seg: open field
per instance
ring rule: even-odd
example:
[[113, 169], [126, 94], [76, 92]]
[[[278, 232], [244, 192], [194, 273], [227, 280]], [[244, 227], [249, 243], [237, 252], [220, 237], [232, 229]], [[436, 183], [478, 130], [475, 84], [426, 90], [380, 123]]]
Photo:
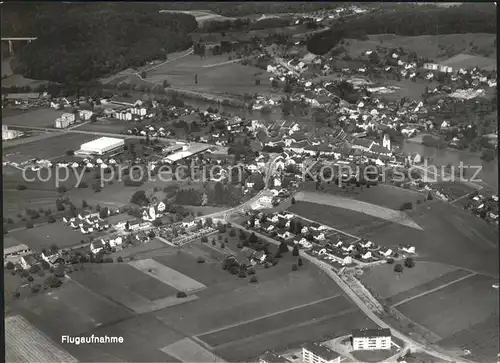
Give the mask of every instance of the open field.
[[326, 316], [347, 310], [352, 309], [352, 304], [343, 296], [339, 295], [312, 303], [312, 304], [286, 311], [238, 325], [237, 326], [198, 336], [202, 340], [214, 347], [241, 340], [251, 338], [256, 335], [262, 334], [262, 332], [268, 332], [303, 323], [322, 318]]
[[78, 127], [78, 130], [87, 131], [99, 132], [106, 133], [121, 133], [128, 130], [132, 125], [119, 120], [109, 119], [100, 119], [96, 122], [88, 123]]
[[[50, 336], [59, 334], [58, 341], [61, 335], [77, 335], [91, 330], [98, 326], [110, 324], [131, 317], [131, 314], [124, 308], [98, 295], [70, 280], [66, 279], [61, 287], [48, 293], [41, 293], [28, 299], [16, 301], [14, 309], [19, 309], [24, 317], [35, 325], [39, 327]], [[61, 321], [66, 322], [61, 325]]]
[[21, 316], [14, 316], [5, 318], [5, 360], [8, 362], [62, 362], [75, 363], [79, 361], [67, 352], [58, 347], [53, 341]]
[[359, 278], [363, 284], [379, 297], [383, 299], [387, 299], [394, 296], [438, 278], [458, 269], [453, 267], [438, 263], [417, 261], [415, 267], [408, 269], [404, 269], [404, 272], [399, 276], [393, 271], [394, 266], [387, 264], [373, 266], [367, 269], [364, 269], [364, 273]]
[[[124, 344], [108, 344], [100, 347], [109, 356], [110, 354], [113, 358], [105, 360], [101, 359], [89, 359], [88, 355], [82, 355], [82, 361], [104, 362], [108, 361], [155, 362], [180, 362], [179, 360], [161, 351], [163, 347], [184, 338], [182, 334], [171, 329], [156, 319], [150, 314], [144, 314], [112, 324], [106, 326], [102, 326], [86, 333], [85, 336], [91, 335], [92, 333], [98, 336], [120, 336], [124, 338]], [[96, 345], [91, 345], [92, 350], [97, 349]]]
[[[190, 55], [178, 60], [166, 64], [148, 72], [147, 80], [156, 83], [160, 83], [166, 79], [173, 88], [179, 88], [193, 91], [220, 94], [234, 94], [241, 95], [245, 93], [252, 94], [266, 90], [271, 91], [269, 77], [265, 71], [252, 66], [245, 66], [235, 63], [228, 63], [228, 58], [226, 55], [208, 56], [202, 59], [196, 55]], [[196, 73], [198, 77], [198, 84], [195, 84], [194, 79]], [[255, 80], [260, 80], [260, 86], [255, 84]], [[237, 73], [238, 77], [234, 77]]]
[[48, 140], [41, 140], [13, 147], [4, 152], [4, 160], [19, 163], [23, 161], [35, 158], [44, 159], [53, 159], [65, 155], [65, 152], [69, 150], [78, 150], [81, 144], [98, 138], [98, 136], [85, 134], [73, 133], [65, 133], [51, 138]]
[[299, 348], [302, 343], [317, 341], [322, 341], [340, 336], [351, 334], [353, 329], [368, 328], [375, 328], [374, 323], [366, 317], [358, 310], [354, 308], [353, 312], [339, 311], [337, 316], [324, 319], [319, 319], [310, 322], [301, 327], [294, 326], [253, 337], [250, 339], [237, 342], [216, 348], [214, 353], [230, 362], [243, 361], [252, 361], [259, 355], [268, 350], [274, 350], [279, 351], [294, 348]]
[[450, 57], [450, 55], [446, 56], [439, 47], [449, 48], [451, 53], [457, 54], [463, 52], [471, 51], [472, 46], [477, 46], [479, 50], [491, 54], [492, 63], [496, 64], [496, 47], [494, 43], [496, 36], [495, 34], [478, 33], [466, 33], [464, 34], [443, 34], [438, 36], [434, 35], [416, 36], [399, 36], [392, 34], [386, 34], [368, 35], [369, 40], [363, 41], [353, 39], [349, 39], [349, 45], [346, 47], [353, 56], [356, 56], [367, 50], [375, 50], [377, 45], [383, 47], [396, 48], [401, 47], [408, 52], [414, 51], [420, 56], [432, 60], [445, 59]]
[[[389, 209], [398, 210], [404, 202], [411, 202], [415, 203], [418, 200], [424, 199], [427, 195], [413, 190], [398, 187], [388, 184], [379, 184], [366, 189], [366, 186], [361, 189], [357, 187], [353, 189], [346, 187], [346, 189], [340, 188], [332, 183], [323, 185], [324, 189], [322, 194], [325, 194], [325, 199], [330, 194], [359, 201], [373, 204], [384, 207]], [[319, 193], [315, 188], [315, 183], [304, 183], [303, 186], [304, 191]]]
[[152, 259], [148, 259], [144, 260], [130, 261], [129, 265], [138, 270], [170, 286], [178, 291], [182, 291], [189, 293], [198, 291], [207, 287], [205, 285], [191, 278]]
[[231, 20], [236, 18], [233, 18], [220, 15], [208, 10], [183, 11], [169, 10], [161, 10], [160, 12], [166, 13], [173, 12], [173, 13], [177, 12], [187, 14], [194, 16], [200, 27], [202, 26], [204, 22], [211, 21], [218, 21]]
[[396, 347], [392, 346], [390, 350], [381, 350], [359, 351], [355, 351], [351, 352], [352, 356], [360, 362], [366, 362], [364, 363], [373, 362], [383, 362], [397, 353]]
[[[398, 310], [417, 323], [432, 331], [441, 337], [446, 346], [458, 349], [469, 349], [472, 353], [485, 354], [479, 350], [484, 349], [491, 353], [488, 360], [493, 361], [494, 357], [498, 352], [498, 341], [499, 336], [498, 327], [498, 314], [499, 304], [498, 291], [492, 287], [493, 282], [497, 284], [497, 280], [485, 276], [475, 275], [468, 278], [398, 306]], [[496, 332], [491, 325], [491, 321], [496, 322]]]
[[302, 202], [316, 203], [326, 205], [333, 206], [364, 214], [415, 229], [422, 229], [419, 225], [414, 222], [407, 216], [405, 212], [387, 208], [376, 204], [352, 199], [337, 195], [326, 194], [318, 192], [300, 192], [295, 195], [295, 200]]
[[[178, 253], [174, 253], [154, 258], [158, 261], [205, 284], [209, 287], [197, 294], [201, 299], [154, 313], [158, 318], [170, 325], [190, 335], [198, 335], [219, 329], [224, 329], [239, 323], [244, 322], [295, 307], [338, 295], [341, 291], [326, 275], [305, 263], [299, 271], [292, 272], [291, 265], [294, 259], [290, 252], [281, 258], [279, 265], [268, 269], [257, 268], [256, 272], [259, 282], [255, 284], [248, 283], [248, 279], [239, 278], [221, 269], [222, 255], [211, 246], [198, 245], [184, 248]], [[196, 258], [203, 256], [207, 261], [202, 264], [196, 263]], [[227, 249], [238, 249], [229, 242]], [[303, 292], [307, 289], [307, 295]]]
[[[13, 86], [20, 87], [30, 86], [31, 88], [35, 88], [48, 83], [49, 82], [45, 81], [30, 79], [18, 74], [14, 74], [4, 79], [2, 79], [2, 86], [5, 87], [9, 87]], [[3, 63], [2, 65], [2, 73], [3, 71]]]
[[438, 182], [433, 184], [433, 188], [439, 189], [451, 199], [449, 200], [455, 200], [475, 191], [476, 189], [463, 183], [457, 182]]
[[191, 339], [185, 338], [180, 340], [161, 349], [161, 351], [179, 359], [180, 361], [185, 362], [203, 362], [220, 361], [215, 359], [214, 354], [202, 346]]
[[143, 313], [157, 310], [196, 299], [196, 295], [186, 299], [179, 299], [175, 296], [178, 290], [126, 264], [111, 264], [105, 265], [90, 266], [83, 271], [77, 271], [71, 277], [92, 291], [120, 304], [137, 313]]
[[485, 70], [496, 70], [496, 59], [482, 56], [461, 53], [450, 58], [446, 60], [441, 61], [441, 64], [453, 67], [454, 69], [465, 68], [471, 68], [478, 67]]
[[4, 125], [15, 126], [23, 126], [46, 127], [53, 127], [55, 122], [56, 118], [60, 117], [64, 112], [63, 110], [57, 110], [50, 108], [39, 108], [25, 111], [16, 115], [9, 116], [1, 118]]
[[461, 209], [440, 201], [434, 200], [416, 206], [408, 214], [423, 230], [409, 228], [364, 214], [332, 206], [303, 202], [299, 202], [291, 207], [290, 211], [357, 236], [367, 238], [378, 244], [385, 246], [396, 247], [401, 244], [409, 244], [415, 246], [417, 252], [422, 259], [451, 265], [485, 274], [491, 276], [498, 276], [498, 230], [493, 226]]
[[60, 248], [62, 248], [79, 244], [82, 239], [87, 239], [88, 235], [84, 235], [78, 230], [74, 230], [70, 227], [65, 225], [61, 222], [55, 222], [57, 223], [47, 224], [28, 229], [11, 232], [10, 235], [17, 240], [21, 241], [36, 251], [40, 251], [44, 248], [49, 248], [52, 244], [56, 244]]

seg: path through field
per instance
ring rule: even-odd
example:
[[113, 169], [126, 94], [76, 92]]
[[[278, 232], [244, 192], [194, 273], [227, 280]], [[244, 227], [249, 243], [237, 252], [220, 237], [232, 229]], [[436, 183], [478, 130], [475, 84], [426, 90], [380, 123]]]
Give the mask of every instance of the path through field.
[[308, 192], [298, 192], [295, 197], [296, 200], [332, 206], [354, 211], [372, 216], [408, 227], [420, 230], [424, 229], [412, 220], [403, 212], [394, 210], [369, 203], [355, 200], [334, 195], [326, 195], [322, 193]]

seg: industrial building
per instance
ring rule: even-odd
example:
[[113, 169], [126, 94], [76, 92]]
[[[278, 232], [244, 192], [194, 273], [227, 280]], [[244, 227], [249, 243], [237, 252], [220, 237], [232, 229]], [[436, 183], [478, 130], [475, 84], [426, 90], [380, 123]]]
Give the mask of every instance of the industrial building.
[[55, 127], [58, 128], [65, 128], [69, 126], [74, 123], [75, 123], [76, 119], [76, 117], [74, 114], [70, 113], [63, 113], [60, 117], [55, 120]]
[[386, 350], [391, 349], [391, 344], [392, 336], [389, 328], [384, 328], [386, 329], [379, 328], [377, 329], [362, 329], [353, 331], [352, 336], [352, 346], [353, 350]]
[[82, 144], [79, 150], [75, 152], [75, 155], [87, 156], [90, 155], [106, 155], [116, 154], [122, 151], [124, 147], [125, 141], [124, 139], [106, 137], [102, 137], [95, 140]]
[[259, 358], [259, 363], [290, 363], [290, 361], [289, 360], [274, 352], [270, 351], [268, 351]]
[[23, 132], [15, 130], [10, 130], [7, 125], [2, 125], [2, 140], [11, 140], [19, 137], [23, 135]]

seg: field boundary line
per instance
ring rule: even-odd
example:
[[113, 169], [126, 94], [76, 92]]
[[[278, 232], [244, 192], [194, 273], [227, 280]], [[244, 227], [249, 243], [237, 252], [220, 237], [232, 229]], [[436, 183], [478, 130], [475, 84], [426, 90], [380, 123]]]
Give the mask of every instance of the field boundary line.
[[319, 323], [329, 319], [342, 316], [359, 310], [355, 307], [351, 307], [338, 312], [326, 315], [320, 318], [314, 319], [307, 321], [290, 325], [285, 327], [267, 331], [262, 333], [256, 334], [245, 338], [230, 342], [218, 345], [214, 348], [219, 349], [223, 349], [235, 344], [240, 344], [240, 343], [255, 339], [257, 337], [266, 336], [282, 332], [293, 329], [301, 328], [315, 323]]
[[471, 277], [478, 275], [475, 273], [471, 273], [471, 274], [459, 278], [450, 282], [449, 282], [437, 287], [424, 292], [408, 298], [401, 301], [393, 305], [392, 306], [392, 307], [396, 307], [415, 299], [426, 295], [447, 287], [451, 285]]
[[343, 295], [339, 293], [332, 296], [301, 305], [286, 309], [273, 313], [265, 315], [252, 319], [229, 325], [216, 329], [214, 329], [195, 336], [199, 338], [204, 335], [207, 335], [215, 333], [235, 327], [246, 324], [251, 323], [263, 319], [284, 313], [297, 309], [309, 306], [342, 296]]
[[218, 63], [207, 65], [202, 66], [201, 68], [210, 68], [224, 65], [233, 63], [238, 62], [243, 60], [242, 58], [238, 58], [240, 59], [230, 60]]

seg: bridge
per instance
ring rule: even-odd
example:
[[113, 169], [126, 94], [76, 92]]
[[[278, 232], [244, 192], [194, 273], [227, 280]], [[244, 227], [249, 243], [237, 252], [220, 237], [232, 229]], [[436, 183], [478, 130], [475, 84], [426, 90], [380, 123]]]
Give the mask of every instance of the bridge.
[[13, 55], [14, 53], [13, 42], [16, 41], [22, 41], [30, 43], [32, 41], [37, 39], [37, 37], [2, 37], [1, 40], [3, 41], [7, 41], [9, 45], [9, 51], [10, 55]]

